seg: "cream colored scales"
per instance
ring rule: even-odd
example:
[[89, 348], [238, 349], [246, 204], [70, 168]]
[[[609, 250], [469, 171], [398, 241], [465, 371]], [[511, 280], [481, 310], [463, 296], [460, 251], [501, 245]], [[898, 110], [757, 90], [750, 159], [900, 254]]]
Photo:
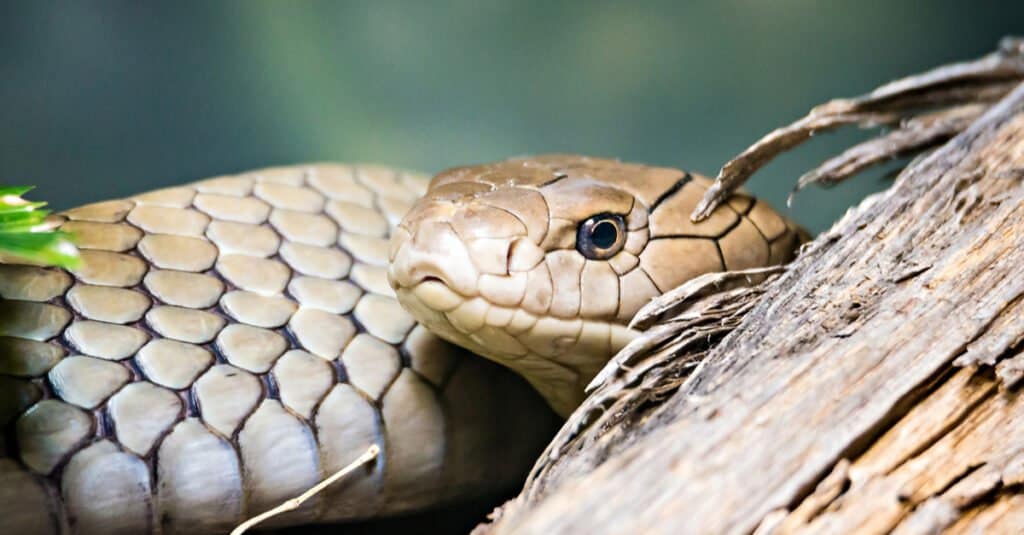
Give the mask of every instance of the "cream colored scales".
[[521, 373], [559, 413], [566, 414], [582, 399], [582, 388], [612, 354], [635, 334], [622, 327], [645, 301], [701, 273], [788, 261], [798, 241], [796, 229], [764, 204], [738, 194], [705, 221], [694, 225], [687, 216], [710, 182], [678, 171], [575, 156], [546, 156], [450, 170], [429, 181], [424, 177], [380, 167], [313, 165], [255, 171], [78, 208], [59, 215], [63, 228], [77, 234], [84, 264], [74, 272], [14, 264], [0, 265], [0, 367], [0, 533], [219, 533], [304, 491], [376, 444], [383, 450], [378, 462], [335, 485], [296, 512], [271, 520], [272, 525], [354, 520], [418, 509], [515, 485], [553, 429], [553, 418], [541, 399], [513, 373], [439, 339], [433, 332]]

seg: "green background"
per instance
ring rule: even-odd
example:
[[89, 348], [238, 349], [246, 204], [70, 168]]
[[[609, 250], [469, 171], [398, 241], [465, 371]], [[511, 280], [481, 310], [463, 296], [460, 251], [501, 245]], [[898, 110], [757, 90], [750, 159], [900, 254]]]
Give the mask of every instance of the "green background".
[[[254, 167], [312, 160], [376, 161], [434, 172], [449, 166], [548, 151], [578, 152], [674, 166], [714, 174], [722, 163], [766, 131], [791, 120], [825, 99], [861, 93], [884, 81], [950, 61], [975, 57], [993, 49], [1000, 35], [1024, 32], [1024, 2], [728, 0], [713, 2], [554, 2], [550, 1], [372, 2], [1, 2], [0, 15], [0, 183], [40, 185], [32, 198], [50, 200], [58, 208]], [[755, 177], [749, 188], [779, 206], [799, 173], [856, 138], [856, 133], [824, 136], [796, 154], [786, 156]], [[821, 230], [870, 191], [885, 186], [880, 171], [837, 189], [800, 194], [789, 213], [814, 230]]]

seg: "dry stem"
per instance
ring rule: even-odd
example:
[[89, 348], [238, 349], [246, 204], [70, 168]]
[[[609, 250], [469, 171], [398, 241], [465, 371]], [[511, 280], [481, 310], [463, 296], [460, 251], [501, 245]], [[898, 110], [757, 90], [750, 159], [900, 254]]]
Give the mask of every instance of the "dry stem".
[[242, 535], [250, 529], [272, 517], [297, 509], [306, 501], [322, 491], [332, 484], [344, 477], [359, 467], [376, 459], [380, 452], [380, 448], [375, 444], [371, 444], [364, 453], [347, 465], [332, 475], [298, 496], [288, 500], [276, 507], [249, 519], [243, 522], [231, 531], [230, 535]]

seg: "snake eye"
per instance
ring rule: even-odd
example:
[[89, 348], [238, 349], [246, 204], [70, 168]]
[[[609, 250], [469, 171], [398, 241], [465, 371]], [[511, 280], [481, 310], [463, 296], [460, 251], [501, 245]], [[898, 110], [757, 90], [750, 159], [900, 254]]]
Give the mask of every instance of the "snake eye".
[[594, 260], [604, 260], [612, 257], [621, 250], [625, 242], [626, 234], [625, 225], [622, 216], [614, 214], [600, 214], [591, 217], [582, 222], [578, 227], [576, 245], [577, 250], [587, 258]]

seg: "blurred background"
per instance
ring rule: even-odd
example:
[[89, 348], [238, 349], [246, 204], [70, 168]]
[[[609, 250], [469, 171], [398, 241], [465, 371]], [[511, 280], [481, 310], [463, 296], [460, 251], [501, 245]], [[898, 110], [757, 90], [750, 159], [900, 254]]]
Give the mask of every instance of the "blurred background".
[[[808, 0], [683, 2], [417, 1], [223, 2], [1, 1], [0, 14], [0, 184], [38, 184], [31, 196], [60, 208], [254, 167], [318, 160], [371, 161], [434, 172], [450, 166], [549, 151], [576, 152], [685, 168], [713, 175], [722, 163], [772, 128], [791, 121], [825, 99], [862, 93], [885, 81], [951, 61], [972, 58], [991, 51], [1003, 34], [1024, 33], [1024, 2], [898, 1], [819, 2]], [[797, 175], [857, 137], [855, 132], [824, 136], [758, 173], [748, 187], [780, 207]], [[866, 194], [885, 186], [883, 169], [829, 191], [814, 190], [799, 195], [788, 213], [817, 232], [823, 229]]]

